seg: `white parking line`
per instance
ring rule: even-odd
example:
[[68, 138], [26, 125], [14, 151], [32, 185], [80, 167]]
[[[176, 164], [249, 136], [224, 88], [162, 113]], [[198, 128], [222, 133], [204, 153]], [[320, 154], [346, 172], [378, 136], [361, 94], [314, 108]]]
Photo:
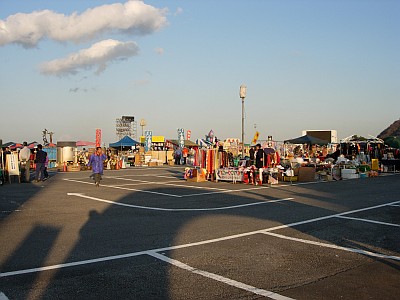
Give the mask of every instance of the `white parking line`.
[[0, 292], [0, 300], [9, 300], [9, 298], [2, 292]]
[[164, 261], [177, 267], [213, 280], [218, 281], [231, 286], [253, 293], [259, 295], [273, 299], [280, 300], [292, 300], [292, 298], [286, 297], [271, 291], [260, 289], [256, 287], [248, 285], [244, 283], [231, 279], [212, 273], [202, 270], [194, 268], [177, 260], [167, 257], [156, 252], [151, 252], [148, 254], [160, 260]]
[[392, 204], [393, 205], [389, 205], [391, 206], [400, 207], [400, 205]]
[[396, 227], [400, 227], [400, 225], [398, 224], [389, 223], [377, 221], [367, 219], [359, 218], [350, 217], [342, 216], [337, 216], [337, 218], [341, 218], [346, 219], [359, 221], [372, 223], [376, 224], [392, 226]]
[[396, 201], [388, 203], [369, 207], [368, 207], [335, 214], [311, 219], [287, 224], [279, 225], [274, 227], [258, 230], [217, 238], [184, 244], [142, 251], [119, 255], [109, 256], [100, 258], [67, 263], [21, 270], [0, 273], [0, 278], [24, 274], [40, 272], [48, 270], [58, 269], [82, 265], [128, 258], [155, 252], [161, 252], [203, 245], [245, 237], [261, 233], [271, 232], [275, 230], [293, 227], [300, 225], [328, 219], [336, 217], [340, 215], [345, 215], [363, 211], [370, 210], [395, 204], [400, 203], [400, 201]]
[[[118, 179], [128, 181], [139, 181], [143, 183], [159, 185], [163, 185], [170, 186], [186, 188], [203, 189], [206, 188], [204, 187], [200, 186], [186, 185], [173, 183], [165, 182], [157, 182], [138, 180], [130, 179], [117, 177], [113, 177], [114, 179]], [[227, 189], [224, 189], [212, 187], [206, 187], [207, 188], [206, 189], [223, 191], [227, 191]]]
[[[155, 182], [139, 180], [129, 179], [118, 177], [111, 177], [114, 179], [118, 179], [126, 181], [130, 181], [141, 182], [136, 185], [145, 184], [147, 185], [151, 184], [171, 186], [183, 188], [188, 188], [208, 190], [218, 190], [216, 191], [207, 192], [201, 193], [197, 193], [182, 195], [178, 195], [158, 192], [146, 190], [142, 190], [124, 187], [126, 186], [131, 186], [128, 184], [100, 185], [103, 187], [121, 189], [139, 192], [156, 194], [173, 197], [179, 197], [177, 198], [186, 197], [199, 196], [215, 194], [226, 193], [233, 193], [251, 191], [249, 190], [269, 189], [269, 186], [260, 186], [248, 188], [240, 189], [225, 189], [212, 187], [196, 186], [179, 184], [175, 184], [159, 182]], [[93, 183], [88, 182], [80, 180], [74, 179], [68, 178], [70, 179], [62, 179], [68, 181], [75, 182], [92, 185]], [[109, 176], [105, 178], [110, 178]], [[137, 184], [132, 184], [133, 185]]]
[[[146, 193], [155, 194], [159, 195], [173, 197], [180, 198], [183, 196], [171, 194], [158, 192], [146, 190], [142, 190], [130, 188], [128, 188], [120, 186], [105, 185], [101, 185], [101, 187], [105, 187], [110, 188], [119, 189], [132, 191]], [[93, 183], [83, 181], [68, 179], [63, 179], [63, 180], [81, 183], [85, 184], [94, 185]]]
[[134, 208], [151, 210], [162, 211], [171, 211], [169, 212], [176, 211], [174, 212], [183, 211], [209, 211], [224, 210], [236, 208], [240, 208], [244, 207], [264, 204], [280, 202], [284, 201], [293, 200], [293, 198], [288, 198], [272, 200], [263, 202], [259, 202], [249, 203], [237, 205], [220, 207], [210, 208], [163, 208], [155, 207], [141, 206], [123, 203], [104, 199], [88, 196], [81, 193], [67, 193], [68, 196], [74, 196], [106, 203], [127, 207]]
[[211, 192], [198, 193], [194, 194], [190, 194], [182, 195], [182, 197], [200, 196], [205, 195], [215, 194], [228, 193], [235, 193], [244, 192], [252, 190], [266, 189], [270, 189], [269, 188], [268, 186], [260, 186], [262, 187], [257, 187], [242, 189], [224, 190], [223, 191]]
[[386, 255], [379, 253], [372, 252], [359, 249], [346, 247], [338, 246], [337, 245], [324, 243], [308, 240], [286, 236], [265, 231], [263, 234], [272, 236], [283, 239], [309, 244], [318, 246], [323, 247], [335, 249], [356, 253], [369, 256], [387, 259], [399, 260], [400, 262], [400, 257], [398, 256], [394, 256]]

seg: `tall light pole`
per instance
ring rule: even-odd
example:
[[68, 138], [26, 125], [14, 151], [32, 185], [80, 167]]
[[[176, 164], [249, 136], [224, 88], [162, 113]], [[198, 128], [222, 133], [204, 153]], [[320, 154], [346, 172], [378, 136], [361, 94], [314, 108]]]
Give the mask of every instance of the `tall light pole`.
[[141, 137], [142, 136], [144, 136], [144, 131], [143, 131], [145, 126], [147, 125], [145, 120], [143, 119], [142, 120], [141, 118], [140, 125], [142, 129]]
[[246, 96], [246, 85], [242, 84], [240, 87], [240, 97], [242, 101], [242, 130], [241, 134], [242, 142], [242, 159], [244, 156], [244, 100]]

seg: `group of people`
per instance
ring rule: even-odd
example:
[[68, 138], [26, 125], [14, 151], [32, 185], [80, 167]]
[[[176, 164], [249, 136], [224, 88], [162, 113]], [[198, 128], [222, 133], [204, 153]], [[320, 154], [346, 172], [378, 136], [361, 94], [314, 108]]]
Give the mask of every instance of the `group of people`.
[[175, 165], [181, 165], [181, 164], [185, 165], [187, 164], [187, 160], [189, 156], [194, 154], [193, 152], [193, 148], [189, 147], [190, 148], [184, 147], [183, 149], [179, 147], [174, 150], [173, 158], [174, 156], [174, 161]]
[[264, 164], [264, 152], [261, 146], [261, 144], [257, 144], [254, 148], [254, 146], [251, 147], [249, 151], [250, 161], [251, 164], [256, 166], [256, 168], [263, 168]]
[[[37, 149], [34, 153], [27, 147], [27, 142], [23, 142], [23, 147], [18, 154], [18, 158], [20, 167], [21, 183], [30, 183], [31, 181], [30, 177], [31, 166], [32, 160], [35, 164], [35, 178], [32, 182], [39, 182], [47, 180], [49, 178], [48, 169], [47, 171], [49, 159], [47, 152], [43, 151], [43, 146], [40, 144], [37, 145]], [[107, 157], [103, 152], [101, 147], [97, 147], [95, 153], [91, 155], [89, 159], [88, 166], [92, 167], [92, 173], [91, 177], [95, 180], [95, 186], [99, 186], [100, 182], [102, 178], [104, 168], [103, 165]], [[7, 172], [7, 155], [11, 155], [12, 153], [9, 147], [5, 147], [2, 152], [2, 159], [1, 161], [5, 167]]]
[[[32, 160], [36, 164], [35, 173], [35, 182], [44, 181], [50, 177], [47, 170], [48, 164], [48, 157], [41, 144], [37, 144], [37, 149], [35, 153], [32, 153], [31, 149], [28, 148], [27, 142], [23, 142], [23, 147], [18, 154], [18, 158], [20, 169], [21, 182], [26, 183], [30, 183], [30, 172]], [[2, 152], [2, 161], [5, 172], [6, 178], [9, 173], [8, 162], [7, 155], [13, 155], [9, 147], [5, 147]]]

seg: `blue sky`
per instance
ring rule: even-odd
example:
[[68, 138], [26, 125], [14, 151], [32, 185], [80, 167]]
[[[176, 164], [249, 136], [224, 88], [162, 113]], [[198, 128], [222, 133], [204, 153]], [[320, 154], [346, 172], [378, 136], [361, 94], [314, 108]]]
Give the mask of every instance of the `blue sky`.
[[[145, 119], [148, 124], [145, 129], [168, 138], [177, 138], [177, 127], [192, 131], [192, 139], [201, 138], [212, 129], [218, 138], [241, 137], [241, 101], [239, 97], [239, 86], [246, 83], [247, 95], [245, 102], [245, 141], [250, 142], [257, 127], [262, 140], [271, 134], [277, 141], [299, 136], [304, 129], [336, 129], [340, 139], [353, 134], [366, 136], [378, 134], [400, 117], [400, 2], [395, 0], [275, 1], [248, 0], [244, 1], [145, 1], [136, 6], [141, 10], [131, 12], [133, 17], [103, 5], [119, 4], [126, 5], [127, 1], [78, 0], [62, 1], [42, 1], [0, 0], [0, 97], [1, 101], [0, 138], [4, 141], [40, 141], [43, 128], [55, 132], [54, 141], [71, 140], [94, 140], [96, 128], [102, 128], [104, 144], [116, 141], [115, 119], [124, 115], [133, 115], [138, 120]], [[88, 8], [92, 13], [88, 18]]]

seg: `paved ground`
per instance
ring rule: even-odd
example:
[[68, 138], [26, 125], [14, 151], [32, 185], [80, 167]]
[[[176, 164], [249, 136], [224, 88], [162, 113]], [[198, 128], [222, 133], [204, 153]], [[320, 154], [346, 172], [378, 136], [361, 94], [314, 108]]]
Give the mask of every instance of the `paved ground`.
[[88, 172], [70, 173], [56, 173], [45, 183], [19, 184], [6, 184], [0, 188], [0, 267], [0, 300], [7, 299], [263, 299], [399, 299], [400, 292], [400, 175], [346, 181], [297, 185], [253, 186], [220, 182], [191, 183], [182, 180], [182, 168], [160, 167], [107, 171], [99, 188], [94, 186]]

